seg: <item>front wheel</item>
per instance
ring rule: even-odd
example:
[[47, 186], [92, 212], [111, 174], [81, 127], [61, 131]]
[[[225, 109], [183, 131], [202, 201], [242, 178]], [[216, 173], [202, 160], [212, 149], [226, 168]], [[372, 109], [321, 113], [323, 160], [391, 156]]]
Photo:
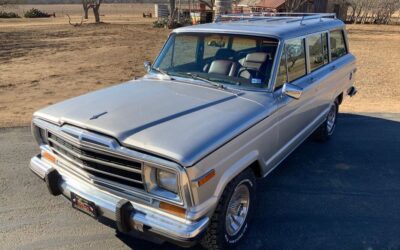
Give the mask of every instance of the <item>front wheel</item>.
[[323, 142], [328, 141], [333, 134], [336, 126], [336, 123], [338, 111], [339, 106], [337, 101], [333, 102], [335, 103], [332, 103], [329, 111], [327, 115], [326, 119], [322, 125], [315, 131], [314, 135], [314, 139], [318, 141]]
[[211, 219], [211, 222], [207, 230], [205, 235], [201, 241], [201, 245], [207, 249], [219, 250], [222, 249], [228, 249], [236, 246], [248, 230], [248, 224], [255, 208], [255, 192], [256, 186], [255, 177], [251, 169], [247, 169], [232, 180], [225, 189], [214, 214]]

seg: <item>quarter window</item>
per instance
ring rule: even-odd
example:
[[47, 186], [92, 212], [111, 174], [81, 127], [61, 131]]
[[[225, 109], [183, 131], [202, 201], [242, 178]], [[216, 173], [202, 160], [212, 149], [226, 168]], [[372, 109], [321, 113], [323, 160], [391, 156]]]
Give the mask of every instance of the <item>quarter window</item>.
[[305, 75], [306, 73], [306, 65], [305, 50], [304, 39], [294, 39], [287, 41], [285, 44], [285, 49], [287, 60], [288, 82], [291, 82]]
[[335, 30], [330, 32], [330, 40], [331, 56], [332, 60], [334, 60], [343, 56], [347, 54], [347, 50], [344, 37], [344, 34], [342, 30]]

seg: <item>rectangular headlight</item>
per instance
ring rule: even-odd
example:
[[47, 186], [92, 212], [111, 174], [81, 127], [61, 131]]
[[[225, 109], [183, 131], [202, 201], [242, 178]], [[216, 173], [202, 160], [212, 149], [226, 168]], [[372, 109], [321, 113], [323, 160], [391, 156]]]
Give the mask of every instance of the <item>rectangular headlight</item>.
[[157, 169], [157, 182], [159, 186], [160, 187], [165, 189], [176, 194], [178, 193], [177, 181], [177, 177], [176, 174], [171, 172], [160, 169]]
[[32, 123], [31, 127], [32, 133], [34, 137], [39, 145], [46, 144], [48, 144], [47, 135], [47, 131], [44, 129], [37, 126], [33, 123]]
[[166, 169], [152, 166], [145, 163], [143, 169], [143, 174], [145, 182], [146, 191], [152, 194], [168, 200], [180, 203], [182, 202], [179, 192], [179, 178], [178, 173], [170, 169]]

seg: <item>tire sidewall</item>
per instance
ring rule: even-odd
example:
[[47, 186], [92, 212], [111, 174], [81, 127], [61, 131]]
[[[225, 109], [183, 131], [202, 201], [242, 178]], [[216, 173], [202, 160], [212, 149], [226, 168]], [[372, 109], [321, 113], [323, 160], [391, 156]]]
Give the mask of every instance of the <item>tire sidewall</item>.
[[[241, 178], [232, 183], [233, 189], [229, 190], [229, 194], [225, 197], [227, 197], [224, 202], [223, 211], [224, 211], [219, 219], [221, 220], [220, 227], [221, 232], [223, 232], [222, 237], [223, 235], [223, 241], [227, 247], [231, 247], [236, 246], [249, 230], [249, 223], [251, 220], [255, 207], [255, 180], [253, 176], [250, 176], [250, 178]], [[235, 190], [238, 186], [243, 184], [247, 186], [249, 190], [250, 195], [250, 199], [249, 210], [246, 217], [245, 221], [240, 230], [236, 234], [232, 236], [227, 233], [226, 224], [226, 215], [229, 203], [230, 200]]]
[[326, 136], [330, 137], [331, 136], [332, 136], [335, 130], [337, 121], [338, 110], [338, 106], [337, 102], [334, 102], [332, 105], [333, 108], [335, 108], [335, 118], [333, 126], [331, 130], [329, 131], [327, 126], [328, 122], [328, 121], [325, 122], [326, 130]]

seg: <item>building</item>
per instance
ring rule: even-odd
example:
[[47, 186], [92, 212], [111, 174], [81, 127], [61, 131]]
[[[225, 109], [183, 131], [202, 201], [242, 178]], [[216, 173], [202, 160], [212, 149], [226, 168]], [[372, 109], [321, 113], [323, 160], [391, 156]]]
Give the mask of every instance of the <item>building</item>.
[[[292, 12], [301, 12], [312, 13], [310, 12], [319, 13], [335, 13], [338, 18], [342, 20], [346, 20], [348, 7], [349, 7], [349, 0], [308, 0]], [[286, 7], [286, 0], [240, 0], [233, 8], [234, 12], [238, 13], [255, 12], [287, 12]]]
[[236, 13], [260, 12], [285, 12], [285, 0], [240, 0], [236, 6], [234, 6], [234, 9]]

